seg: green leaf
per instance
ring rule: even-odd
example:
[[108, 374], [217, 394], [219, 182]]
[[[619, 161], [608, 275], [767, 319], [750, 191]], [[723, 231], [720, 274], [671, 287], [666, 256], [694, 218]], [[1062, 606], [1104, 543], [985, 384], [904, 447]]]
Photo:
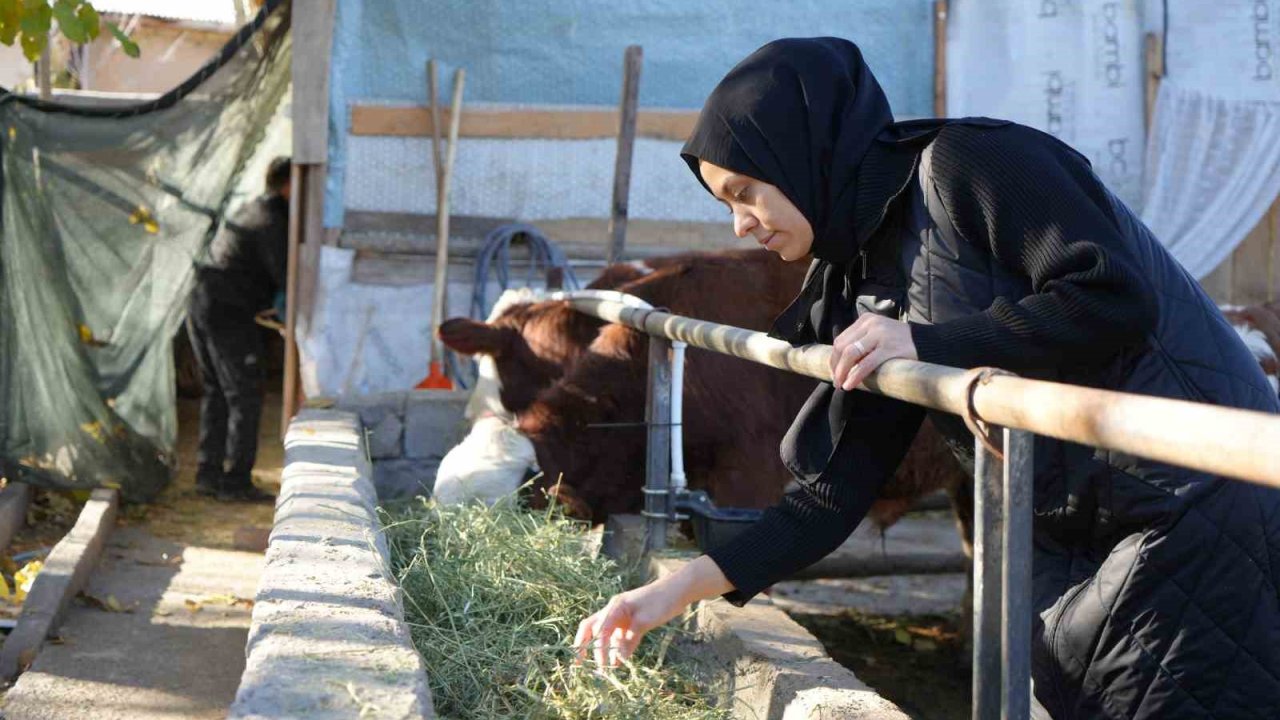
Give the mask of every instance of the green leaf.
[[101, 22], [99, 14], [92, 5], [86, 3], [80, 5], [77, 11], [77, 16], [85, 29], [86, 34], [89, 40], [95, 39], [99, 36]]
[[74, 9], [74, 4], [65, 0], [58, 0], [53, 7], [52, 12], [58, 23], [59, 28], [62, 34], [74, 43], [85, 43], [88, 38], [84, 27]]
[[20, 27], [22, 6], [18, 0], [0, 0], [0, 43], [11, 46], [17, 37]]
[[24, 5], [20, 25], [23, 35], [43, 35], [51, 30], [53, 13], [52, 9], [45, 3], [38, 0], [36, 5]]
[[115, 23], [107, 23], [108, 28], [119, 43], [127, 56], [137, 59], [140, 55], [140, 49], [137, 44], [130, 39]]
[[45, 34], [29, 34], [24, 32], [21, 36], [21, 44], [25, 57], [30, 61], [34, 62], [39, 58], [45, 46], [47, 38]]

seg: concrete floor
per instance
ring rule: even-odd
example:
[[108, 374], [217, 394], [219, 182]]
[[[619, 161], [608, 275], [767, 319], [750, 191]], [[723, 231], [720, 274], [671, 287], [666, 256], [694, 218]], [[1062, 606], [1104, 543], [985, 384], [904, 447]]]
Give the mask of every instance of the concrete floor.
[[31, 667], [7, 694], [2, 713], [8, 720], [187, 718], [224, 718], [242, 674], [251, 606], [237, 598], [253, 599], [264, 559], [261, 554], [201, 548], [160, 540], [139, 529], [127, 528], [115, 531], [85, 593], [107, 604], [113, 599], [125, 612], [108, 611], [81, 601], [74, 605], [58, 631], [60, 642], [47, 644]]
[[[252, 606], [263, 564], [262, 552], [238, 549], [261, 541], [274, 513], [270, 504], [217, 503], [194, 494], [194, 441], [199, 401], [180, 400], [179, 474], [153, 506], [126, 509], [85, 592], [92, 598], [74, 601], [58, 631], [59, 641], [47, 643], [32, 666], [5, 695], [0, 715], [5, 720], [127, 720], [224, 718], [233, 699], [244, 667], [244, 653]], [[278, 435], [280, 411], [279, 396], [268, 396], [263, 419], [256, 479], [266, 489], [278, 490], [283, 453]], [[102, 609], [103, 603], [120, 607], [124, 612]]]

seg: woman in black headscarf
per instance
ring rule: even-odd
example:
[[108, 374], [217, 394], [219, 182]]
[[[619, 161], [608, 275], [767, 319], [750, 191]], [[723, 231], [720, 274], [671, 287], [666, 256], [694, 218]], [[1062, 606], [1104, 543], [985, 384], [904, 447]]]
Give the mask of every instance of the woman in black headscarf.
[[[820, 383], [781, 443], [782, 457], [800, 485], [746, 532], [662, 580], [622, 594], [581, 624], [575, 644], [607, 665], [629, 655], [645, 632], [670, 619], [692, 602], [721, 594], [739, 606], [764, 588], [827, 555], [851, 533], [904, 455], [922, 420], [923, 408], [853, 389], [886, 359], [906, 358], [963, 368], [995, 366], [1040, 379], [1273, 412], [1280, 406], [1255, 361], [1197, 284], [1093, 174], [1086, 159], [1051, 136], [1012, 123], [982, 119], [894, 122], [886, 99], [855, 45], [840, 39], [777, 40], [754, 52], [727, 75], [710, 97], [682, 154], [697, 179], [733, 213], [735, 232], [792, 261], [812, 256], [811, 269], [796, 301], [776, 322], [772, 333], [795, 344], [832, 343], [833, 384]], [[1054, 718], [1280, 718], [1280, 492], [1147, 460], [1038, 437], [1034, 449], [1033, 679], [1036, 699]], [[932, 418], [962, 462], [972, 467], [974, 438], [956, 417], [940, 413]]]

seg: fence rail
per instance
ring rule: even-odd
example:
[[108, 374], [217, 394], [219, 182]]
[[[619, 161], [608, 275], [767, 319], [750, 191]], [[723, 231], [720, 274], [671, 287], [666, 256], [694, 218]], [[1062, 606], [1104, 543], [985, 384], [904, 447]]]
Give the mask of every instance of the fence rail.
[[[1030, 716], [1030, 692], [1033, 438], [1035, 433], [1280, 488], [1280, 416], [1257, 412], [1025, 379], [1005, 374], [987, 374], [899, 359], [887, 361], [863, 384], [867, 390], [923, 406], [983, 421], [985, 442], [975, 440], [974, 635], [973, 716], [975, 720], [1024, 719]], [[830, 346], [814, 345], [796, 348], [761, 333], [675, 315], [603, 296], [565, 295], [576, 310], [650, 334], [649, 391], [645, 417], [649, 425], [645, 496], [651, 547], [662, 547], [671, 510], [671, 342], [676, 341], [830, 382]]]
[[[1151, 459], [1280, 488], [1280, 415], [1005, 376], [994, 376], [972, 390], [974, 413], [988, 423]], [[796, 348], [761, 333], [594, 298], [575, 298], [569, 301], [580, 311], [655, 335], [830, 382], [830, 346], [816, 345]], [[967, 371], [898, 358], [887, 362], [864, 383], [868, 390], [926, 407], [963, 415], [970, 401], [971, 377]]]

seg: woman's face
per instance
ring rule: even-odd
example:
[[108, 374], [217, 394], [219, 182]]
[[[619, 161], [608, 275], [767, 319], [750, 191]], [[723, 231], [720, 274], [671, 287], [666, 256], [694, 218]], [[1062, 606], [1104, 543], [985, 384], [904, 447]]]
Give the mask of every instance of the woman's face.
[[813, 242], [813, 229], [800, 210], [775, 186], [754, 178], [728, 170], [703, 160], [698, 164], [701, 176], [718, 200], [726, 204], [733, 216], [735, 236], [742, 238], [750, 236], [763, 247], [778, 254], [784, 261], [794, 261], [804, 258], [810, 253]]

